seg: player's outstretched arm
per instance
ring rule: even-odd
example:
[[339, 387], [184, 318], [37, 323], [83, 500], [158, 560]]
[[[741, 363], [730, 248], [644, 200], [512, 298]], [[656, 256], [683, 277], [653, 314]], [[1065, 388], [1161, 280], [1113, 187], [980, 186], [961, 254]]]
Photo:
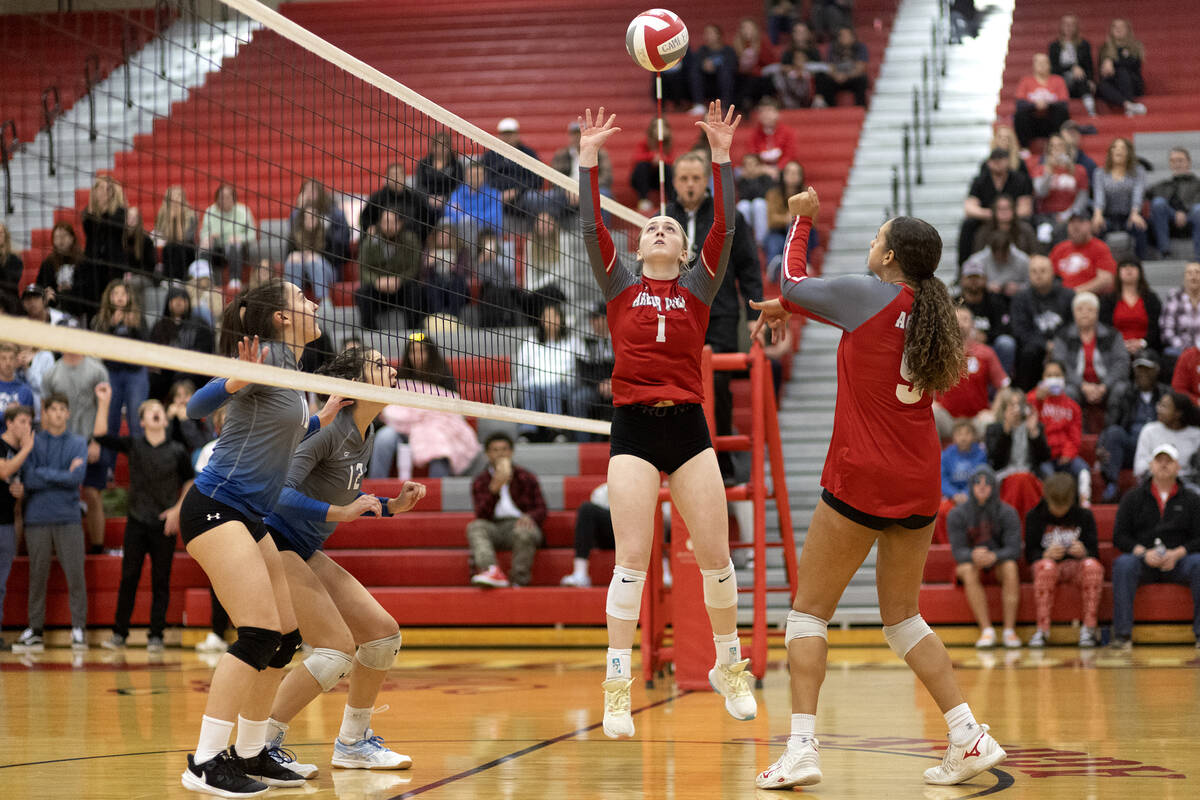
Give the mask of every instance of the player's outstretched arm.
[[389, 513], [394, 515], [407, 512], [413, 509], [426, 493], [426, 488], [423, 484], [411, 481], [405, 481], [399, 494], [394, 498], [387, 501]]

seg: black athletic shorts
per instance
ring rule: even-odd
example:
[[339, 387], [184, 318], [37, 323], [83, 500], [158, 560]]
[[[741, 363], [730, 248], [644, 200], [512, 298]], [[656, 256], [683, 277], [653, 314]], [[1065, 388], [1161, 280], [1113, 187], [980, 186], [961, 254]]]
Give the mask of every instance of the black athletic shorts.
[[610, 439], [610, 456], [629, 454], [645, 460], [669, 476], [694, 456], [713, 446], [702, 407], [696, 403], [670, 406], [625, 405], [614, 408]]
[[919, 530], [934, 522], [937, 514], [931, 516], [919, 515], [913, 515], [903, 518], [888, 518], [869, 514], [861, 511], [838, 499], [828, 489], [823, 489], [821, 497], [826, 504], [843, 516], [856, 523], [876, 531], [881, 531], [893, 525], [897, 525], [906, 529]]
[[297, 541], [273, 527], [265, 526], [268, 533], [271, 537], [280, 552], [290, 551], [296, 553], [305, 562], [323, 547], [321, 542]]
[[181, 536], [185, 545], [195, 538], [212, 529], [230, 521], [238, 521], [244, 524], [256, 543], [267, 535], [266, 528], [262, 521], [205, 495], [193, 487], [187, 492], [181, 506], [180, 517]]

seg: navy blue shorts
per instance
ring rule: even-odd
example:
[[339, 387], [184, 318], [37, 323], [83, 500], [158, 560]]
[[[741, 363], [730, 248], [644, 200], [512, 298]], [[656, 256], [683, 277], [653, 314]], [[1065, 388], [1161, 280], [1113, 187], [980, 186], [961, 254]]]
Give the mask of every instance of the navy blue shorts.
[[266, 530], [280, 552], [290, 551], [296, 553], [302, 560], [306, 561], [322, 548], [322, 543], [316, 543], [304, 541], [299, 541], [274, 527], [267, 525]]
[[102, 490], [106, 488], [108, 483], [108, 466], [103, 456], [96, 462], [87, 464], [82, 486]]
[[619, 406], [614, 409], [610, 437], [610, 457], [628, 453], [648, 462], [669, 476], [694, 456], [713, 446], [702, 407], [698, 403], [659, 407], [640, 405]]

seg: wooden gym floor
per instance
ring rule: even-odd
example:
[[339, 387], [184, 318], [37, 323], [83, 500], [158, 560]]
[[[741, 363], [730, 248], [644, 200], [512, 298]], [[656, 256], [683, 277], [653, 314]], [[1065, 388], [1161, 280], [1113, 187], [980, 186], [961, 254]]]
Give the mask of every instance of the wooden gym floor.
[[[415, 759], [411, 771], [372, 773], [329, 769], [331, 742], [340, 722], [345, 690], [320, 698], [293, 723], [288, 742], [302, 760], [319, 764], [320, 775], [301, 789], [272, 791], [266, 796], [318, 798], [446, 798], [611, 800], [615, 798], [779, 798], [790, 794], [755, 790], [753, 777], [777, 757], [788, 732], [789, 708], [783, 650], [772, 650], [771, 667], [759, 697], [760, 717], [747, 723], [731, 720], [712, 692], [677, 693], [669, 677], [648, 690], [639, 680], [633, 691], [637, 738], [610, 742], [599, 729], [602, 649], [405, 649], [384, 688], [374, 726], [390, 745]], [[1190, 646], [1137, 646], [1130, 655], [1065, 647], [979, 654], [967, 647], [950, 650], [975, 711], [1011, 754], [1008, 761], [964, 787], [927, 787], [920, 772], [938, 759], [945, 742], [943, 719], [906, 667], [883, 647], [834, 647], [818, 720], [825, 781], [804, 793], [815, 798], [1139, 798], [1200, 798], [1200, 752], [1195, 741], [1200, 703], [1200, 652]], [[119, 656], [97, 648], [76, 657], [68, 650], [51, 648], [35, 657], [0, 653], [0, 798], [195, 798], [178, 781], [194, 742], [211, 668], [190, 649], [171, 648], [157, 658], [136, 647]]]

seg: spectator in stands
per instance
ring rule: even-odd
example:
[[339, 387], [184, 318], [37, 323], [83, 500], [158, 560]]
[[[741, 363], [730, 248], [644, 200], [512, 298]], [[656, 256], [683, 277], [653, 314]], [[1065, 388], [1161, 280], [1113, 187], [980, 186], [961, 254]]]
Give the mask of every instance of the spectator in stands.
[[1044, 52], [1033, 55], [1032, 72], [1021, 79], [1016, 90], [1016, 109], [1014, 115], [1014, 128], [1022, 148], [1027, 150], [1035, 139], [1044, 138], [1059, 131], [1063, 122], [1069, 118], [1068, 102], [1070, 95], [1066, 84], [1062, 77], [1052, 72], [1050, 59]]
[[[0, 623], [3, 619], [3, 604], [8, 577], [16, 554], [15, 518], [18, 499], [24, 489], [20, 479], [20, 470], [34, 447], [33, 410], [27, 405], [10, 404], [3, 411], [4, 428], [0, 436]], [[0, 636], [0, 652], [7, 651], [9, 647]]]
[[1200, 410], [1184, 395], [1172, 390], [1163, 393], [1156, 406], [1157, 418], [1143, 426], [1138, 436], [1136, 450], [1133, 457], [1133, 469], [1138, 478], [1142, 479], [1148, 474], [1155, 451], [1161, 444], [1168, 444], [1174, 448], [1179, 465], [1178, 476], [1189, 485], [1195, 483], [1196, 471], [1195, 457], [1200, 448]]
[[193, 313], [215, 329], [216, 321], [220, 319], [224, 306], [223, 292], [214, 287], [210, 262], [204, 259], [199, 259], [188, 266], [189, 279], [185, 285], [192, 303]]
[[987, 463], [988, 456], [979, 440], [975, 425], [970, 420], [959, 420], [954, 423], [951, 437], [952, 443], [944, 449], [941, 459], [942, 489], [944, 498], [958, 505], [967, 501], [972, 478], [977, 468]]
[[57, 296], [53, 287], [43, 287], [37, 284], [28, 284], [21, 294], [21, 303], [26, 316], [32, 320], [54, 325], [64, 325], [72, 327], [78, 327], [78, 322], [72, 317], [54, 307], [57, 303]]
[[1072, 211], [1067, 226], [1068, 238], [1054, 247], [1049, 256], [1055, 273], [1060, 279], [1064, 287], [1079, 292], [1092, 292], [1098, 295], [1109, 294], [1115, 286], [1116, 263], [1111, 251], [1105, 242], [1093, 236], [1092, 227], [1085, 215]]
[[[576, 373], [578, 381], [570, 396], [569, 406], [573, 415], [595, 419], [612, 420], [613, 396], [611, 381], [612, 372], [615, 362], [611, 338], [607, 323], [607, 307], [605, 301], [599, 301], [593, 308], [588, 317], [589, 329], [582, 339], [576, 358]], [[591, 435], [584, 432], [576, 432], [576, 438], [580, 441], [590, 441]]]
[[429, 241], [429, 248], [423, 256], [422, 281], [424, 285], [424, 308], [430, 315], [445, 314], [458, 316], [470, 300], [465, 265], [466, 259], [462, 246], [462, 240], [456, 237], [454, 229], [449, 224], [439, 223], [434, 229]]
[[961, 44], [963, 38], [975, 38], [978, 34], [980, 24], [980, 15], [974, 0], [950, 0], [950, 23], [951, 29], [950, 44]]
[[1159, 363], [1153, 351], [1146, 350], [1137, 353], [1133, 360], [1133, 384], [1127, 384], [1124, 390], [1113, 395], [1107, 404], [1106, 425], [1098, 440], [1097, 456], [1106, 485], [1101, 502], [1110, 503], [1118, 500], [1120, 471], [1133, 467], [1135, 449], [1144, 426], [1158, 419], [1158, 406], [1163, 395], [1170, 392], [1170, 388], [1159, 381]]
[[154, 242], [145, 229], [140, 209], [134, 205], [127, 209], [125, 226], [123, 230], [121, 244], [122, 262], [116, 266], [112, 272], [114, 279], [125, 278], [130, 285], [140, 295], [143, 288], [156, 282], [157, 251]]
[[1148, 222], [1140, 215], [1146, 187], [1145, 169], [1138, 163], [1131, 140], [1118, 137], [1109, 146], [1104, 167], [1094, 172], [1092, 184], [1094, 207], [1092, 222], [1093, 233], [1099, 235], [1105, 232], [1125, 231], [1133, 238], [1135, 250], [1139, 258], [1145, 258]]
[[[980, 280], [971, 282], [989, 299], [990, 305], [1003, 311], [1006, 317], [1009, 306], [1009, 298], [1028, 286], [1029, 256], [1013, 242], [1011, 232], [1002, 230], [996, 230], [991, 233], [986, 246], [970, 256], [964, 264], [960, 278], [960, 287], [963, 287], [964, 299], [979, 318], [981, 312], [973, 306], [976, 300], [966, 300], [966, 294], [975, 292], [965, 288], [968, 275], [977, 276]], [[1006, 364], [1006, 369], [1011, 372], [1011, 364]], [[987, 313], [988, 318], [994, 317], [994, 313]]]
[[187, 416], [186, 405], [195, 391], [195, 383], [190, 379], [184, 378], [173, 383], [166, 395], [166, 415], [170, 439], [183, 445], [191, 457], [192, 453], [198, 455], [200, 450], [216, 438], [214, 426], [209, 419], [193, 420]]
[[[136, 437], [142, 434], [137, 410], [149, 398], [149, 378], [147, 366], [141, 364], [111, 360], [105, 360], [104, 365], [108, 373], [108, 383], [111, 387], [111, 404], [106, 429], [116, 432], [120, 430], [123, 410], [131, 434]], [[106, 287], [99, 311], [92, 324], [95, 331], [139, 342], [145, 340], [147, 332], [139, 301], [128, 285], [120, 280], [114, 280]], [[110, 455], [107, 463], [110, 469], [114, 460]], [[80, 431], [81, 435], [90, 435], [90, 431]]]
[[986, 223], [1001, 224], [993, 211], [993, 205], [1001, 194], [1015, 199], [1016, 218], [1026, 220], [1031, 217], [1033, 210], [1032, 197], [1033, 189], [1031, 181], [1026, 174], [1010, 169], [1009, 160], [1010, 154], [1008, 150], [997, 148], [991, 151], [983, 171], [974, 179], [964, 202], [965, 219], [960, 230], [959, 247], [959, 265], [963, 263], [970, 254], [978, 249], [973, 247], [977, 230]]
[[1185, 395], [1194, 403], [1200, 403], [1200, 347], [1192, 346], [1182, 353], [1175, 365], [1171, 385], [1174, 390]]
[[[387, 164], [384, 185], [369, 196], [360, 213], [359, 220], [359, 229], [365, 233], [377, 225], [384, 211], [389, 209], [395, 211], [404, 222], [406, 228], [416, 234], [423, 245], [435, 222], [437, 216], [427, 197], [420, 191], [408, 187], [406, 166], [399, 161]], [[482, 173], [478, 179], [482, 185], [483, 178]]]
[[799, 147], [797, 134], [793, 129], [780, 121], [780, 103], [773, 97], [766, 97], [757, 106], [757, 123], [751, 132], [749, 151], [759, 157], [766, 172], [772, 179], [779, 179], [780, 169], [788, 162], [799, 159]]
[[[528, 410], [559, 414], [570, 413], [567, 404], [576, 381], [576, 357], [581, 347], [565, 328], [561, 306], [548, 302], [541, 310], [534, 337], [527, 340], [519, 350], [513, 364], [513, 381], [519, 392], [521, 406]], [[517, 426], [523, 440], [549, 440], [566, 441], [568, 436], [564, 432], [524, 423]]]
[[[75, 231], [72, 225], [64, 220], [54, 224], [51, 237], [53, 250], [42, 262], [37, 277], [37, 286], [52, 291], [54, 296], [44, 296], [47, 306], [60, 305], [62, 313], [74, 316], [94, 312], [95, 306], [88, 306], [83, 292], [86, 282], [83, 277], [85, 271], [83, 250], [79, 246]], [[26, 307], [27, 314], [32, 315]]]
[[568, 299], [575, 303], [592, 290], [580, 270], [583, 261], [582, 240], [577, 234], [577, 227], [562, 225], [551, 213], [542, 211], [536, 216], [527, 249], [524, 273], [524, 287], [527, 304], [527, 315], [536, 320], [547, 303], [565, 304]]
[[[990, 150], [1001, 149], [1008, 153], [1008, 159], [1009, 169], [1014, 172], [1019, 172], [1029, 176], [1028, 166], [1021, 154], [1021, 145], [1014, 129], [1007, 124], [999, 123], [994, 126], [993, 133], [990, 143]], [[986, 159], [980, 166], [980, 174], [985, 174], [988, 170]]]
[[1081, 138], [1079, 127], [1073, 120], [1067, 120], [1061, 127], [1060, 132], [1067, 146], [1068, 152], [1074, 162], [1083, 166], [1087, 172], [1088, 177], [1090, 182], [1097, 167], [1097, 163], [1080, 148]]
[[793, 13], [796, 9], [794, 4], [789, 0], [777, 0], [768, 4], [766, 21], [768, 38], [773, 45], [787, 44], [790, 40], [790, 33], [794, 20]]
[[1098, 55], [1100, 80], [1097, 91], [1101, 98], [1115, 108], [1123, 108], [1127, 116], [1145, 115], [1146, 107], [1137, 100], [1144, 94], [1145, 86], [1142, 74], [1142, 64], [1144, 57], [1144, 46], [1135, 38], [1130, 24], [1127, 20], [1118, 18], [1111, 22], [1105, 43], [1101, 47]]
[[[34, 400], [34, 395], [31, 387], [16, 375], [18, 346], [9, 342], [0, 341], [0, 415], [8, 406], [21, 406], [33, 408]], [[0, 420], [0, 434], [5, 431], [4, 423]]]
[[447, 200], [464, 180], [463, 165], [454, 147], [452, 138], [449, 132], [442, 130], [437, 132], [431, 137], [429, 150], [417, 165], [416, 186], [418, 191], [427, 197], [429, 206], [438, 218], [444, 213]]
[[822, 40], [832, 39], [843, 29], [853, 26], [853, 18], [854, 0], [812, 0], [810, 7], [810, 12], [813, 28], [818, 38]]
[[1148, 285], [1142, 265], [1136, 258], [1128, 257], [1118, 261], [1116, 291], [1101, 298], [1100, 321], [1119, 332], [1128, 351], [1131, 356], [1147, 348], [1157, 353], [1162, 351], [1162, 341], [1159, 322], [1163, 306], [1158, 296]]
[[768, 171], [759, 155], [755, 153], [747, 153], [744, 157], [736, 181], [737, 210], [751, 223], [754, 232], [756, 245], [764, 247], [769, 230], [766, 194], [777, 182]]
[[[499, 189], [487, 181], [488, 172], [484, 163], [470, 161], [466, 168], [466, 179], [452, 194], [446, 204], [446, 210], [441, 220], [443, 224], [453, 225], [463, 236], [468, 236], [470, 232], [484, 229], [503, 230], [504, 196]], [[418, 234], [423, 242], [425, 235]]]
[[1039, 242], [1044, 246], [1054, 245], [1066, 238], [1067, 221], [1072, 213], [1086, 215], [1090, 200], [1089, 191], [1090, 183], [1087, 169], [1082, 165], [1073, 161], [1065, 140], [1060, 133], [1049, 135], [1043, 159], [1033, 164], [1031, 174], [1035, 199], [1035, 214], [1033, 220]]
[[1095, 647], [1098, 640], [1098, 610], [1103, 585], [1104, 569], [1099, 559], [1098, 538], [1095, 519], [1091, 511], [1079, 505], [1074, 481], [1069, 476], [1059, 473], [1046, 478], [1044, 498], [1028, 513], [1025, 522], [1025, 559], [1032, 568], [1035, 593], [1037, 630], [1028, 642], [1029, 647], [1041, 648], [1048, 644], [1057, 583], [1074, 582], [1081, 594], [1083, 623], [1080, 630], [1078, 644], [1085, 648]]
[[89, 552], [95, 554], [103, 551], [104, 535], [104, 512], [100, 494], [107, 484], [107, 468], [101, 457], [101, 447], [91, 439], [97, 407], [94, 391], [96, 385], [109, 380], [108, 372], [99, 360], [76, 353], [63, 353], [60, 359], [45, 375], [42, 384], [44, 409], [52, 396], [66, 397], [68, 409], [72, 409], [67, 423], [72, 433], [83, 438], [86, 445], [86, 469], [82, 483], [82, 496], [86, 506], [86, 528]]
[[1177, 358], [1185, 349], [1200, 346], [1200, 262], [1191, 262], [1185, 265], [1182, 286], [1172, 289], [1169, 293], [1160, 318], [1161, 334], [1163, 338], [1165, 354], [1171, 358]]
[[[637, 208], [639, 212], [644, 214], [653, 212], [658, 206], [659, 175], [658, 168], [659, 154], [658, 131], [658, 120], [652, 117], [647, 129], [645, 139], [639, 143], [633, 159], [633, 169], [631, 175], [631, 185], [639, 199]], [[665, 177], [666, 202], [674, 202], [673, 169], [672, 133], [668, 121], [663, 119], [663, 157]]]
[[163, 277], [169, 281], [180, 282], [186, 280], [188, 267], [196, 258], [196, 239], [198, 223], [196, 213], [188, 204], [183, 186], [173, 185], [167, 189], [156, 217], [152, 234], [156, 244], [162, 247]]
[[960, 305], [956, 310], [958, 325], [963, 338], [967, 369], [961, 380], [953, 388], [937, 397], [933, 404], [933, 413], [940, 437], [947, 438], [956, 424], [962, 420], [974, 424], [977, 435], [981, 435], [985, 427], [993, 421], [990, 399], [990, 394], [1009, 385], [1009, 379], [994, 350], [981, 341], [975, 330], [974, 316], [970, 309]]
[[249, 253], [249, 246], [258, 240], [257, 222], [249, 208], [238, 201], [237, 190], [231, 183], [221, 183], [214, 195], [214, 202], [205, 211], [200, 231], [200, 248], [205, 258], [216, 272], [217, 283], [224, 283], [225, 267], [231, 279], [242, 280], [242, 266]]
[[991, 206], [990, 218], [982, 223], [976, 233], [972, 244], [974, 253], [989, 247], [993, 236], [997, 232], [1007, 233], [1016, 248], [1026, 255], [1037, 252], [1036, 234], [1029, 221], [1016, 217], [1016, 208], [1013, 198], [1005, 194], [996, 196]]
[[775, 90], [784, 108], [805, 108], [813, 104], [814, 96], [813, 73], [808, 66], [822, 64], [822, 58], [817, 47], [811, 30], [807, 24], [801, 21], [794, 24], [791, 29], [791, 42], [781, 57], [779, 69], [774, 75]]
[[52, 554], [56, 555], [67, 580], [69, 594], [72, 650], [87, 651], [86, 628], [88, 599], [84, 569], [85, 557], [77, 499], [87, 463], [87, 440], [68, 430], [69, 400], [61, 394], [51, 393], [46, 396], [42, 416], [42, 430], [36, 434], [34, 445], [21, 470], [21, 493], [24, 498], [25, 541], [29, 557], [28, 626], [13, 646], [14, 652], [41, 652], [44, 647], [43, 637], [47, 586]]
[[854, 94], [855, 104], [863, 107], [867, 106], [866, 95], [869, 84], [867, 72], [868, 54], [866, 46], [858, 40], [855, 30], [850, 25], [838, 28], [835, 40], [830, 43], [826, 61], [829, 70], [817, 72], [814, 77], [818, 100], [814, 101], [814, 105], [836, 106], [838, 94], [845, 90]]
[[51, 350], [37, 348], [27, 345], [19, 345], [17, 355], [17, 365], [14, 377], [28, 385], [33, 394], [34, 402], [32, 406], [35, 422], [39, 419], [40, 415], [42, 387], [42, 380], [47, 371], [54, 366], [55, 355]]
[[24, 269], [23, 261], [13, 250], [13, 245], [10, 231], [6, 225], [0, 222], [0, 291], [11, 300], [18, 299], [21, 281]]
[[387, 311], [403, 311], [408, 327], [415, 327], [424, 307], [421, 288], [417, 281], [421, 270], [422, 258], [420, 237], [409, 228], [409, 221], [392, 208], [382, 210], [376, 224], [364, 232], [359, 248], [360, 284], [354, 295], [359, 309], [361, 323], [366, 329], [377, 330], [380, 313]]
[[[768, 276], [773, 283], [777, 281], [781, 270], [782, 256], [786, 243], [786, 238], [792, 224], [793, 218], [788, 206], [788, 198], [803, 191], [806, 187], [804, 169], [800, 162], [792, 160], [785, 163], [780, 171], [778, 184], [767, 191], [766, 197], [768, 232], [764, 248], [768, 264]], [[813, 225], [808, 236], [807, 250], [810, 262], [820, 240], [817, 227]]]
[[[551, 161], [551, 167], [569, 177], [576, 177], [578, 173], [578, 164], [580, 133], [580, 125], [576, 120], [568, 124], [568, 145], [556, 151]], [[545, 198], [535, 209], [539, 211], [550, 210], [560, 217], [563, 210], [577, 213], [579, 204], [578, 196], [554, 185], [546, 194]], [[613, 177], [611, 161], [606, 150], [602, 148], [598, 152], [598, 179], [601, 195], [611, 197]]]
[[472, 276], [478, 287], [475, 319], [472, 324], [478, 327], [510, 326], [517, 323], [521, 308], [526, 305], [522, 292], [517, 285], [515, 266], [510, 245], [501, 242], [495, 231], [488, 229], [479, 232], [476, 238], [474, 263], [471, 270]]
[[773, 85], [772, 75], [779, 69], [777, 53], [771, 43], [763, 37], [758, 23], [754, 18], [746, 17], [739, 21], [738, 29], [733, 41], [733, 47], [738, 59], [738, 66], [735, 87], [738, 107], [749, 108], [773, 93]]
[[[434, 341], [421, 332], [414, 332], [408, 336], [397, 376], [398, 381], [402, 379], [416, 385], [428, 388], [428, 392], [445, 396], [458, 396], [458, 382]], [[399, 431], [385, 425], [377, 428], [367, 477], [385, 479], [391, 477], [393, 464], [397, 467], [398, 477], [405, 481], [413, 476], [412, 451], [407, 442], [408, 433]], [[450, 474], [450, 465], [448, 459], [432, 466], [433, 458], [428, 463], [435, 470]], [[343, 349], [362, 344], [347, 343]]]
[[1042, 464], [1051, 460], [1051, 453], [1037, 413], [1031, 411], [1023, 394], [1010, 386], [997, 392], [994, 407], [995, 422], [991, 423], [985, 431], [984, 442], [988, 464], [996, 471], [999, 481], [1015, 473], [1038, 473]]
[[305, 206], [295, 220], [289, 238], [289, 250], [283, 265], [283, 280], [303, 288], [307, 280], [315, 300], [322, 303], [327, 300], [336, 278], [334, 266], [326, 255], [327, 237], [325, 218], [315, 206]]
[[309, 177], [303, 182], [294, 207], [289, 218], [289, 252], [297, 248], [298, 241], [308, 235], [313, 223], [307, 217], [306, 211], [312, 210], [316, 213], [325, 237], [315, 249], [335, 266], [340, 266], [348, 257], [350, 250], [350, 229], [345, 215], [331, 192], [320, 181]]
[[[193, 313], [190, 298], [186, 290], [180, 286], [174, 286], [168, 290], [162, 314], [150, 332], [150, 342], [206, 354], [213, 354], [215, 343], [213, 330], [204, 320]], [[149, 396], [162, 399], [174, 381], [189, 374], [165, 369], [151, 368]]]
[[1170, 238], [1174, 235], [1186, 236], [1190, 231], [1193, 247], [1193, 257], [1200, 260], [1200, 179], [1192, 171], [1192, 166], [1189, 151], [1177, 146], [1169, 152], [1168, 163], [1172, 174], [1170, 178], [1155, 184], [1149, 189], [1151, 226], [1154, 232], [1156, 248], [1164, 257], [1171, 253]]
[[86, 307], [84, 315], [89, 319], [95, 314], [105, 288], [114, 277], [120, 277], [124, 270], [125, 260], [122, 245], [126, 224], [127, 204], [122, 186], [112, 176], [100, 175], [94, 181], [82, 218], [85, 241], [84, 248], [84, 262], [75, 274], [75, 293]]
[[575, 553], [573, 563], [573, 571], [560, 580], [560, 585], [575, 587], [588, 587], [592, 585], [589, 572], [589, 556], [593, 549], [615, 550], [615, 542], [609, 505], [607, 483], [602, 483], [594, 489], [590, 496], [589, 500], [581, 502], [577, 510], [574, 532]]
[[711, 23], [704, 26], [701, 46], [691, 53], [691, 67], [689, 78], [693, 106], [690, 113], [697, 116], [702, 114], [711, 100], [719, 100], [726, 109], [734, 105], [737, 73], [739, 62], [737, 54], [732, 47], [724, 43], [722, 30], [719, 26]]
[[996, 633], [991, 623], [987, 598], [981, 579], [983, 573], [993, 570], [1001, 585], [1002, 599], [1002, 643], [1007, 648], [1020, 648], [1021, 642], [1014, 629], [1020, 598], [1020, 579], [1016, 563], [1021, 554], [1021, 523], [1016, 511], [1000, 499], [995, 474], [989, 466], [983, 465], [977, 468], [971, 480], [968, 499], [951, 510], [947, 517], [947, 532], [957, 567], [957, 577], [963, 586], [969, 605], [981, 632], [975, 646], [979, 648], [990, 648], [996, 645]]
[[1193, 602], [1193, 632], [1200, 643], [1200, 496], [1184, 488], [1179, 479], [1180, 455], [1171, 444], [1163, 444], [1156, 448], [1150, 460], [1150, 478], [1123, 497], [1117, 513], [1113, 533], [1113, 545], [1120, 552], [1113, 564], [1113, 628], [1110, 646], [1118, 650], [1130, 650], [1135, 596], [1138, 586], [1148, 583], [1176, 583], [1190, 586]]
[[1072, 302], [1073, 324], [1066, 327], [1055, 340], [1053, 346], [1054, 358], [1062, 361], [1065, 367], [1067, 394], [1085, 410], [1092, 408], [1104, 410], [1109, 398], [1127, 388], [1130, 371], [1130, 358], [1119, 332], [1099, 322], [1099, 299], [1091, 292], [1077, 292]]
[[472, 565], [475, 572], [471, 580], [472, 584], [487, 587], [504, 587], [511, 584], [496, 562], [495, 550], [512, 550], [511, 585], [528, 586], [536, 550], [543, 540], [542, 527], [547, 514], [540, 485], [535, 475], [513, 463], [513, 443], [506, 433], [495, 432], [485, 440], [485, 451], [489, 465], [472, 483], [475, 518], [467, 527], [466, 535], [471, 548]]
[[[992, 290], [985, 275], [986, 263], [973, 256], [964, 266], [959, 288], [959, 303], [973, 314], [973, 338], [993, 348], [1006, 374], [1012, 376], [1016, 353], [1016, 342], [1011, 333], [1008, 298]], [[997, 237], [1005, 237], [1000, 232]], [[1026, 266], [1024, 274], [1029, 274]]]
[[1078, 16], [1069, 13], [1060, 19], [1058, 38], [1049, 44], [1048, 51], [1052, 70], [1064, 80], [1071, 97], [1081, 98], [1089, 116], [1096, 116], [1094, 95], [1096, 90], [1093, 58], [1090, 43], [1080, 35]]
[[[512, 161], [495, 151], [489, 150], [483, 155], [482, 164], [486, 171], [487, 183], [499, 192], [502, 203], [508, 213], [525, 212], [524, 200], [527, 193], [535, 192], [541, 189], [543, 181], [541, 177]], [[519, 122], [515, 118], [507, 117], [500, 120], [497, 126], [497, 135], [501, 140], [535, 160], [539, 160], [537, 153], [521, 141]]]
[[1038, 386], [1027, 394], [1027, 400], [1031, 408], [1036, 411], [1051, 452], [1051, 460], [1041, 465], [1040, 471], [1046, 476], [1055, 472], [1066, 472], [1078, 479], [1081, 502], [1090, 503], [1091, 491], [1091, 477], [1090, 466], [1079, 455], [1082, 438], [1082, 412], [1078, 403], [1067, 395], [1065, 371], [1061, 361], [1048, 360], [1043, 369], [1043, 377]]
[[112, 390], [106, 383], [96, 386], [98, 409], [93, 435], [105, 448], [126, 454], [129, 460], [130, 478], [126, 523], [123, 537], [121, 577], [111, 638], [102, 643], [105, 648], [119, 650], [125, 647], [143, 562], [148, 554], [151, 562], [152, 601], [147, 646], [148, 652], [162, 652], [170, 585], [170, 578], [179, 526], [180, 507], [194, 475], [189, 453], [183, 444], [168, 438], [166, 410], [158, 400], [146, 400], [138, 408], [139, 432], [125, 437], [111, 433], [107, 421]]

